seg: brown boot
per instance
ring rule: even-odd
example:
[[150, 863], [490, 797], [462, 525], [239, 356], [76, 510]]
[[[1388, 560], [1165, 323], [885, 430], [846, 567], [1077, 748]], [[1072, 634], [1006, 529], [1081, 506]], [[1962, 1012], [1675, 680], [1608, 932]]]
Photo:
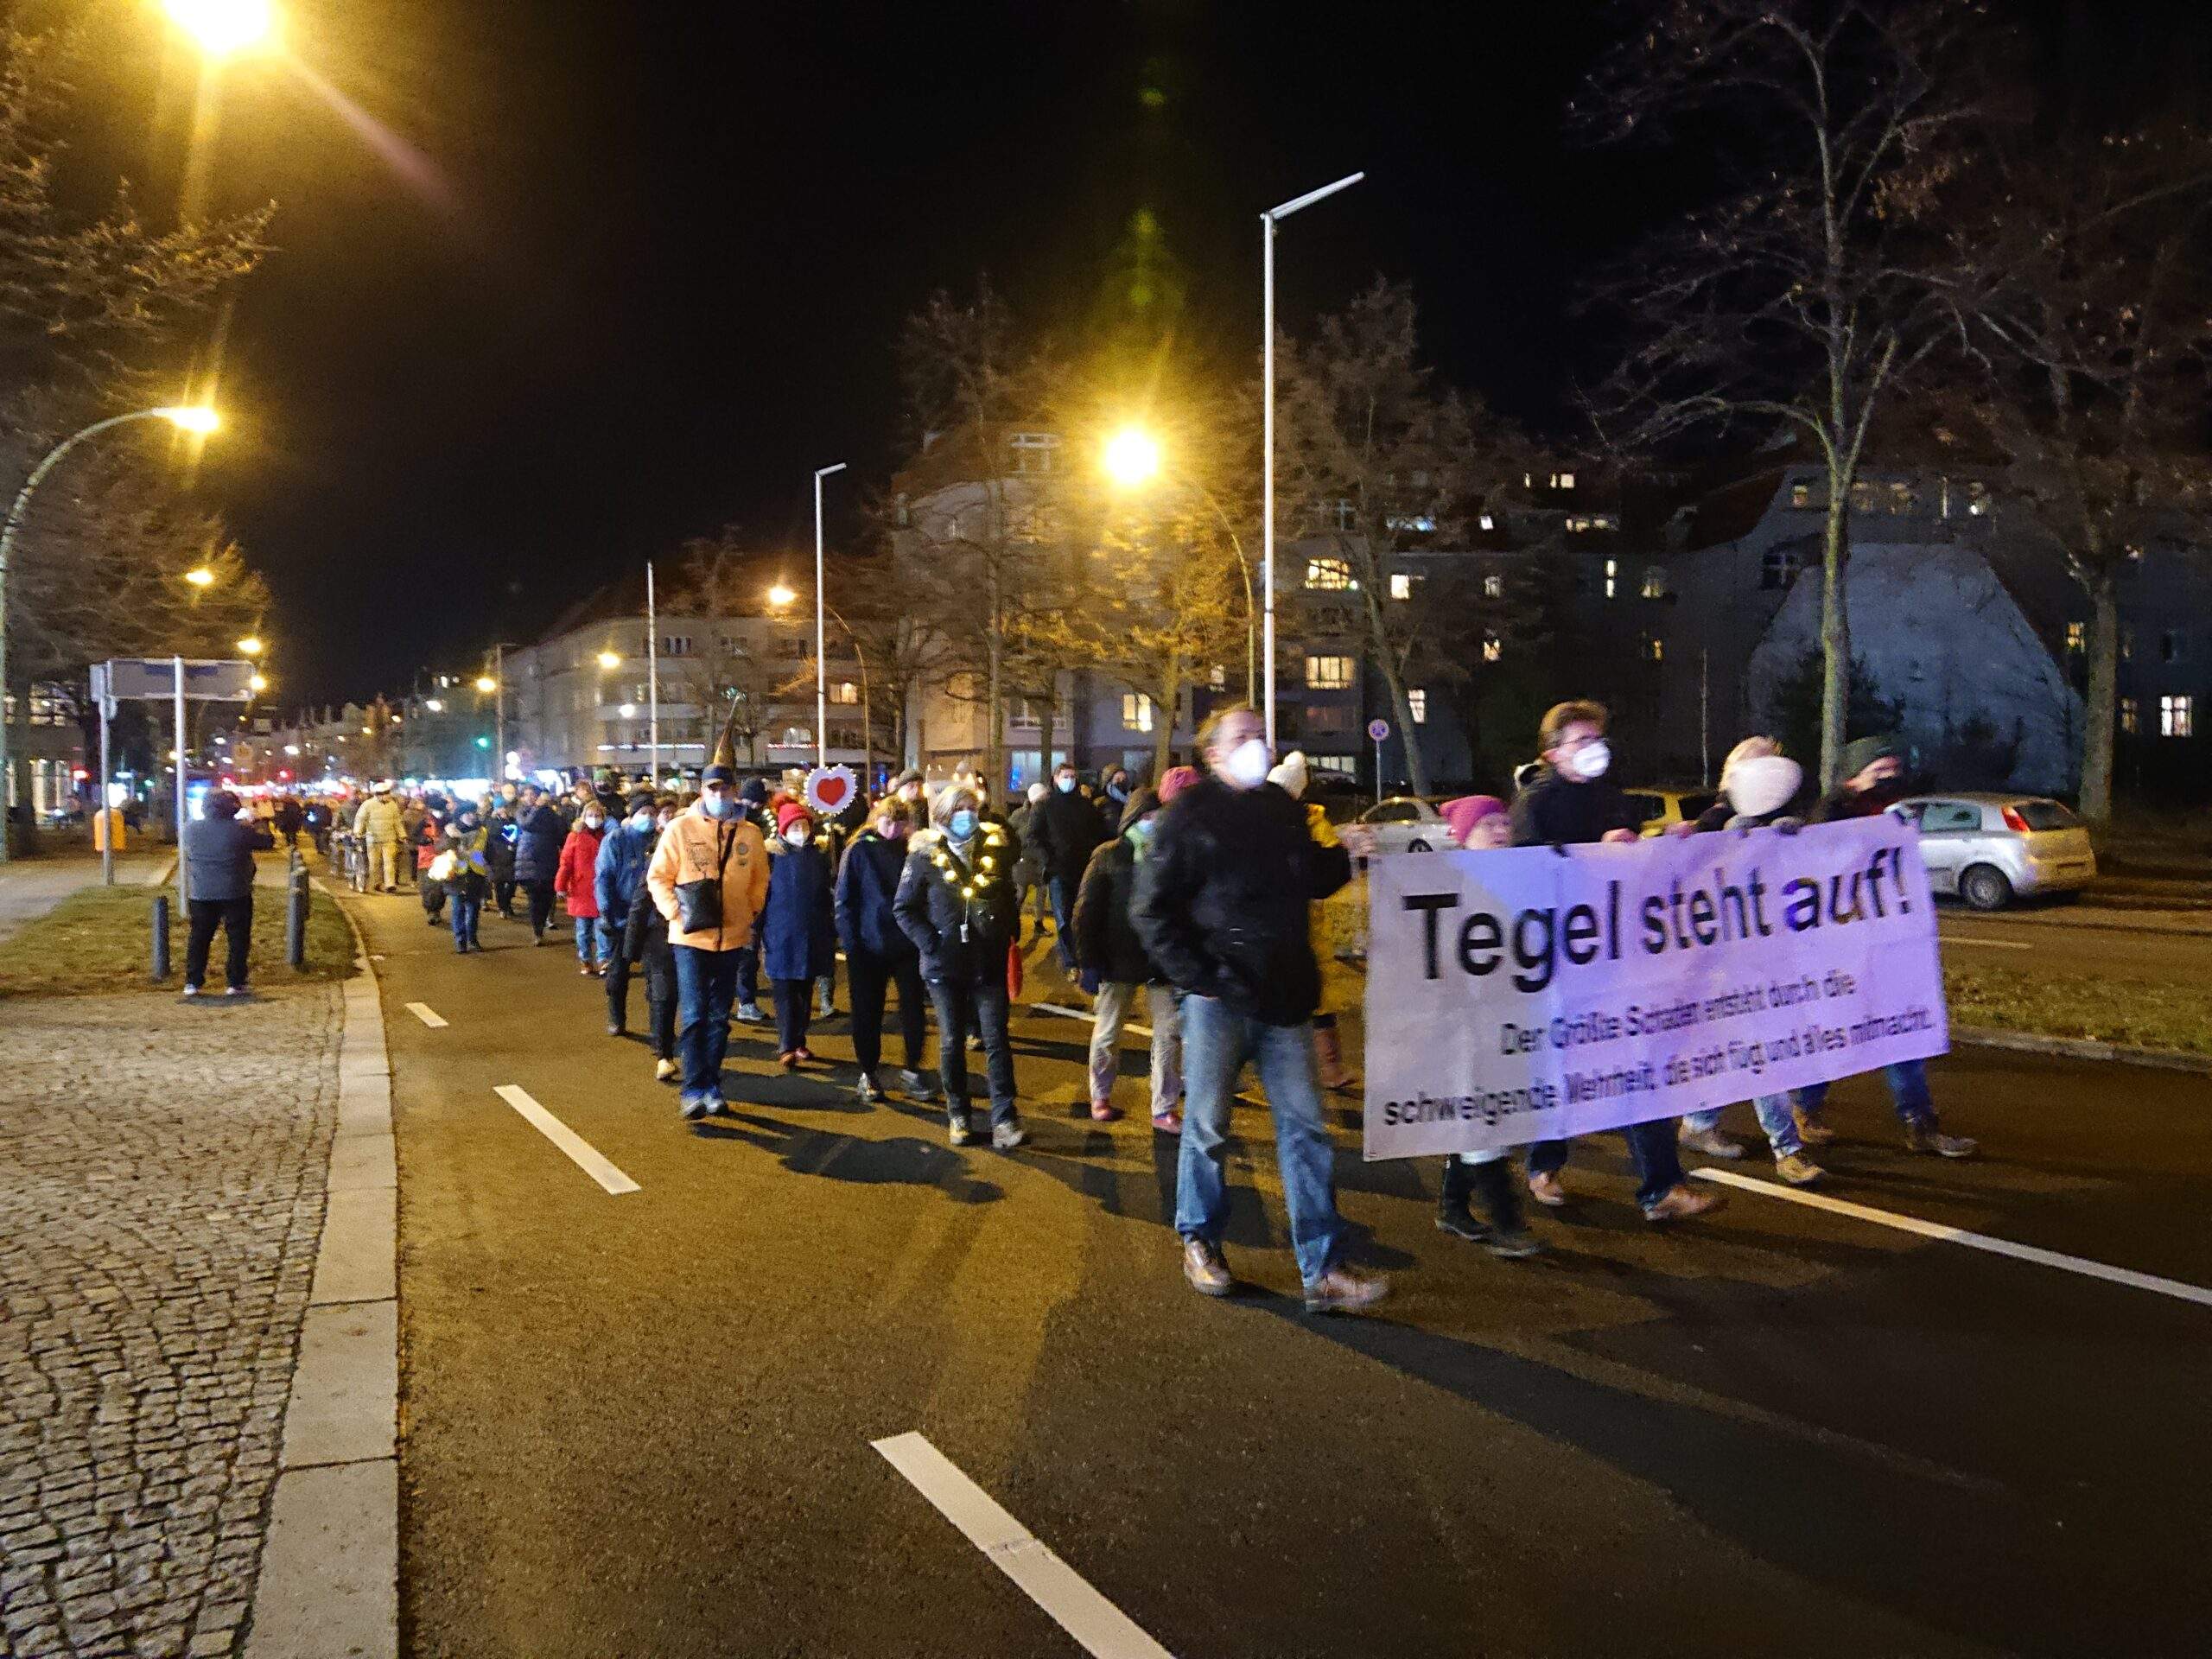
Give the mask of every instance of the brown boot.
[[1351, 1092], [1359, 1090], [1359, 1083], [1345, 1068], [1337, 1027], [1332, 1026], [1315, 1026], [1313, 1033], [1319, 1080], [1324, 1088], [1335, 1092]]

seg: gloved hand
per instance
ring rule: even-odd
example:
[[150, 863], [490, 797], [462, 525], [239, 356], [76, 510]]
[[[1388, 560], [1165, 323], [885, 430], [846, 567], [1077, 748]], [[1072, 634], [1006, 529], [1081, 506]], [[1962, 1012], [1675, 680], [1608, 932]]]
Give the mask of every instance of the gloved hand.
[[1100, 975], [1094, 969], [1086, 968], [1079, 970], [1077, 980], [1078, 986], [1085, 994], [1095, 996], [1097, 993], [1101, 983]]

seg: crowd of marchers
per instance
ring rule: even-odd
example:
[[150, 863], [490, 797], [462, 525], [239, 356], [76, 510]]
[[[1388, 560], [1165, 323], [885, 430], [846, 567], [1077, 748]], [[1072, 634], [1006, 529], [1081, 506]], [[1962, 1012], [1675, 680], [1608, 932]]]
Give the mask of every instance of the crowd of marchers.
[[[1149, 1125], [1179, 1140], [1174, 1222], [1190, 1285], [1214, 1296], [1234, 1287], [1221, 1245], [1227, 1214], [1225, 1141], [1241, 1074], [1255, 1071], [1273, 1118], [1292, 1241], [1309, 1310], [1341, 1313], [1372, 1305], [1388, 1285], [1345, 1261], [1323, 1103], [1330, 1091], [1357, 1090], [1337, 1037], [1338, 988], [1354, 976], [1316, 944], [1319, 910], [1374, 849], [1364, 830], [1334, 827], [1307, 793], [1304, 758], [1272, 754], [1258, 714], [1236, 706], [1216, 713], [1198, 734], [1197, 760], [1141, 786], [1116, 767], [1094, 785], [1064, 763], [1002, 815], [983, 776], [970, 768], [933, 792], [914, 771], [833, 816], [808, 807], [799, 779], [740, 778], [724, 740], [690, 798], [586, 778], [563, 796], [524, 783], [472, 802], [403, 797], [379, 783], [353, 817], [374, 888], [396, 893], [410, 869], [429, 925], [449, 924], [457, 952], [474, 952], [487, 905], [545, 944], [557, 901], [567, 911], [580, 973], [603, 980], [608, 1033], [627, 1036], [631, 979], [643, 977], [655, 1078], [675, 1086], [686, 1122], [730, 1110], [724, 1065], [732, 1025], [775, 1021], [778, 1062], [791, 1071], [816, 1066], [811, 1023], [832, 1014], [842, 954], [859, 1096], [883, 1102], [886, 1015], [897, 1007], [901, 1065], [892, 1081], [912, 1101], [943, 1103], [951, 1144], [1025, 1144], [1009, 1033], [1033, 912], [1076, 994], [1090, 999], [1090, 1116], [1113, 1123], [1121, 1037], [1133, 1014], [1149, 1022]], [[1548, 711], [1536, 734], [1540, 759], [1512, 799], [1467, 795], [1443, 805], [1452, 845], [1469, 851], [1633, 841], [1638, 816], [1613, 779], [1603, 706], [1571, 701]], [[1801, 767], [1770, 738], [1751, 736], [1728, 754], [1715, 804], [1675, 835], [1770, 826], [1780, 831], [1889, 810], [1904, 794], [1898, 746], [1878, 737], [1849, 745], [1837, 787], [1813, 800]], [[1525, 1147], [1446, 1159], [1437, 1225], [1510, 1260], [1541, 1249], [1522, 1205], [1567, 1205], [1568, 1141]], [[1733, 1160], [1745, 1153], [1712, 1110], [1624, 1128], [1644, 1217], [1671, 1224], [1712, 1211], [1721, 1198], [1686, 1181], [1681, 1152]], [[196, 893], [188, 981], [195, 988], [222, 902], [238, 882], [239, 827], [213, 798], [185, 843]], [[1830, 1141], [1823, 1084], [1751, 1102], [1782, 1181], [1804, 1186], [1823, 1179], [1809, 1150]], [[1954, 1159], [1975, 1145], [1940, 1128], [1922, 1062], [1886, 1069], [1908, 1149]], [[978, 1126], [969, 1052], [980, 1051], [988, 1125]], [[924, 1064], [932, 1020], [938, 1064]]]

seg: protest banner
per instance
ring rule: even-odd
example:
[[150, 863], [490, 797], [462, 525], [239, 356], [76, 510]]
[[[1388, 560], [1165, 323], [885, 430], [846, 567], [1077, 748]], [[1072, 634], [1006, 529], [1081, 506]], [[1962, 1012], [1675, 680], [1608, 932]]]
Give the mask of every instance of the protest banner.
[[1713, 1107], [1947, 1051], [1948, 1041], [1933, 905], [1914, 826], [1888, 815], [1783, 833], [1771, 830], [1649, 839], [1633, 845], [1538, 848], [1379, 858], [1371, 866], [1364, 1155], [1372, 1160], [1511, 1147]]

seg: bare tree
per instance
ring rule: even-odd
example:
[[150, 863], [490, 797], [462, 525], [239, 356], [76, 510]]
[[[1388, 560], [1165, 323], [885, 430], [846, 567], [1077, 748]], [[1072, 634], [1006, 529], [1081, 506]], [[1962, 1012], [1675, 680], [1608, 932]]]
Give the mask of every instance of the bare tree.
[[747, 546], [736, 526], [727, 526], [715, 536], [693, 538], [684, 543], [674, 581], [662, 606], [671, 614], [695, 618], [706, 626], [687, 656], [664, 659], [663, 677], [675, 702], [695, 708], [696, 738], [709, 753], [724, 725], [746, 748], [748, 764], [760, 765], [759, 741], [769, 729], [776, 705], [804, 680], [811, 684], [810, 663], [802, 675], [792, 664], [798, 638], [795, 625], [780, 617], [766, 627], [762, 620], [774, 617], [766, 597], [771, 573], [769, 561]]
[[1696, 427], [1783, 424], [1808, 440], [1827, 474], [1821, 579], [1822, 779], [1832, 782], [1844, 737], [1851, 657], [1846, 589], [1851, 491], [1877, 420], [1948, 340], [1975, 277], [1955, 259], [1931, 212], [1986, 105], [1980, 71], [2001, 42], [1974, 0], [1673, 0], [1657, 12], [1624, 10], [1621, 37], [1594, 73], [1573, 112], [1582, 136], [1600, 142], [1656, 136], [1694, 123], [1701, 164], [1709, 166], [1717, 132], [1732, 180], [1709, 205], [1649, 237], [1603, 277], [1592, 296], [1597, 308], [1618, 313], [1636, 341], [1592, 405], [1609, 443], [1654, 448]]
[[2121, 582], [2133, 560], [2212, 537], [2212, 469], [2202, 444], [2205, 390], [2212, 360], [2212, 283], [2206, 275], [2212, 213], [2212, 137], [2184, 123], [2164, 122], [2120, 132], [2071, 131], [1998, 158], [1986, 175], [1987, 196], [1967, 235], [2004, 278], [1974, 318], [1987, 375], [1961, 398], [1949, 436], [1980, 433], [2006, 457], [2005, 509], [2023, 508], [2090, 604], [2080, 802], [2084, 817], [2103, 821], [2113, 810]]

